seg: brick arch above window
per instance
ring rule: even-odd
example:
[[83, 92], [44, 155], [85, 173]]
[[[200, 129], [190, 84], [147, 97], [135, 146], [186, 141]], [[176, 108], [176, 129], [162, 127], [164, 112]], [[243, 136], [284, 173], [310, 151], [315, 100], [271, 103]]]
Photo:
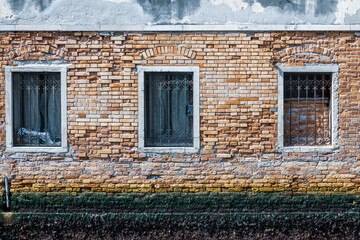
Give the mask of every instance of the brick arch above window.
[[185, 47], [181, 46], [178, 46], [170, 45], [168, 46], [159, 46], [154, 48], [148, 49], [141, 53], [141, 56], [145, 59], [162, 55], [181, 55], [187, 58], [194, 59], [196, 58], [197, 53], [194, 51]]
[[332, 59], [335, 57], [336, 57], [336, 52], [328, 48], [325, 48], [317, 46], [309, 45], [311, 46], [302, 46], [287, 48], [277, 52], [276, 55], [279, 59], [295, 55], [322, 55]]
[[38, 53], [36, 52], [53, 55], [56, 58], [62, 59], [64, 57], [65, 53], [64, 49], [56, 48], [48, 44], [45, 45], [27, 45], [21, 46], [21, 47], [9, 52], [9, 57], [14, 60], [18, 60], [20, 58], [32, 53]]

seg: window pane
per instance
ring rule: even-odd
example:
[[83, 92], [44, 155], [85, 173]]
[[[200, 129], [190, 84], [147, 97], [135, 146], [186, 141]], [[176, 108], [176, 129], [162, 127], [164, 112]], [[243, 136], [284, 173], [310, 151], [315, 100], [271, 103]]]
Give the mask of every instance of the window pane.
[[331, 103], [331, 73], [284, 73], [284, 146], [303, 146], [326, 145], [331, 145]]
[[192, 114], [193, 96], [193, 83], [192, 74], [186, 73], [145, 73], [145, 146], [150, 147], [189, 146], [193, 146], [193, 118]]
[[13, 73], [13, 126], [14, 146], [61, 146], [61, 88], [60, 73], [40, 73], [32, 72], [30, 73]]

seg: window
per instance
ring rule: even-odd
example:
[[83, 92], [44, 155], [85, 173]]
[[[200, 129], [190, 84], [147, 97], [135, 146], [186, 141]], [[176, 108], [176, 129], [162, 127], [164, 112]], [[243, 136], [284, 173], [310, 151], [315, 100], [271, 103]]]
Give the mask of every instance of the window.
[[331, 96], [331, 73], [284, 73], [284, 146], [312, 146], [331, 145], [331, 110], [330, 106]]
[[337, 140], [337, 118], [338, 108], [335, 101], [338, 97], [337, 90], [338, 87], [337, 78], [338, 67], [334, 66], [320, 66], [318, 67], [313, 66], [309, 67], [279, 67], [279, 146], [282, 150], [289, 151], [325, 151], [332, 150], [338, 145]]
[[42, 152], [61, 152], [66, 150], [66, 133], [66, 68], [39, 66], [36, 65], [31, 67], [6, 67], [6, 82], [7, 126], [6, 130], [7, 138], [7, 151]]
[[169, 72], [162, 73], [146, 72], [144, 78], [145, 76], [145, 102], [144, 106], [145, 116], [145, 147], [152, 147], [193, 146], [193, 81], [193, 73]]
[[188, 153], [198, 151], [199, 147], [199, 71], [198, 67], [140, 67], [139, 72], [139, 146], [142, 151], [147, 152], [181, 152]]

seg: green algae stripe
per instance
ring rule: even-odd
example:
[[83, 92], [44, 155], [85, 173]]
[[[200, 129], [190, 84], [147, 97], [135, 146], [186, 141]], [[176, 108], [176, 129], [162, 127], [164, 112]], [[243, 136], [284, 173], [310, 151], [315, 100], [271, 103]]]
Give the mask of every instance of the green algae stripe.
[[[16, 193], [11, 196], [11, 204], [10, 211], [55, 211], [59, 212], [74, 211], [84, 211], [88, 210], [112, 212], [113, 211], [142, 211], [146, 210], [167, 211], [189, 211], [187, 210], [197, 211], [212, 210], [210, 211], [225, 210], [233, 210], [237, 212], [279, 211], [338, 211], [359, 210], [359, 196], [350, 194], [344, 195], [314, 195], [290, 196], [277, 193], [191, 193], [184, 194], [176, 193], [156, 193], [150, 194], [140, 193], [118, 194], [110, 195], [95, 193], [76, 195], [66, 194], [24, 193], [20, 194]], [[0, 204], [4, 211], [5, 202], [2, 197]]]

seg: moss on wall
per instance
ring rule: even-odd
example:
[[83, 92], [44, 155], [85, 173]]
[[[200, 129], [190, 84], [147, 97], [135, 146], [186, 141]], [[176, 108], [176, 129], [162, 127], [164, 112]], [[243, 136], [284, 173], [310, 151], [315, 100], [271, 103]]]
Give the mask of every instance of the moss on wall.
[[[199, 193], [191, 194], [169, 193], [137, 193], [117, 194], [111, 195], [92, 193], [77, 195], [72, 195], [67, 193], [61, 194], [29, 193], [22, 193], [11, 195], [11, 211], [30, 212], [28, 211], [55, 212], [143, 212], [171, 212], [175, 211], [182, 212], [244, 212], [255, 212], [270, 211], [283, 212], [314, 211], [318, 212], [341, 211], [355, 211], [360, 209], [360, 197], [355, 195], [313, 195], [291, 196], [275, 193]], [[5, 205], [4, 198], [2, 198], [1, 206]]]

